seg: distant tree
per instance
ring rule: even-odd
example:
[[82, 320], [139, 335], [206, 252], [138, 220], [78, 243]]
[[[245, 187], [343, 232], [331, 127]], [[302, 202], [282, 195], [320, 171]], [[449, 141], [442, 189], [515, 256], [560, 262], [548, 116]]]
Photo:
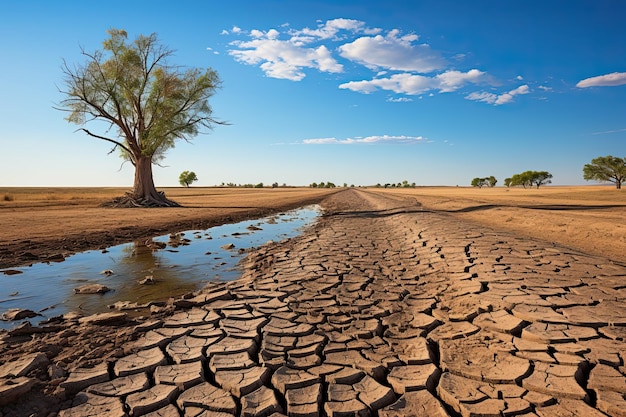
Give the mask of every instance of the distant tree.
[[546, 171], [530, 171], [532, 172], [531, 177], [531, 184], [535, 184], [537, 189], [542, 185], [546, 184], [550, 184], [553, 177], [553, 175]]
[[532, 185], [530, 181], [532, 179], [527, 175], [528, 171], [520, 174], [516, 174], [512, 175], [511, 179], [510, 186], [518, 186], [520, 185], [524, 187], [522, 188], [527, 188], [527, 187]]
[[263, 188], [264, 186], [265, 185], [261, 182], [259, 183], [255, 185], [254, 184], [254, 188]]
[[504, 184], [506, 187], [510, 187], [511, 186], [512, 178], [505, 178], [504, 183]]
[[110, 29], [108, 33], [110, 37], [103, 42], [103, 48], [94, 52], [81, 51], [86, 60], [84, 65], [71, 66], [64, 62], [62, 69], [64, 76], [64, 89], [60, 92], [65, 96], [58, 109], [68, 112], [67, 121], [80, 125], [95, 121], [102, 121], [107, 126], [102, 134], [83, 128], [79, 129], [89, 136], [114, 144], [112, 151], [119, 149], [123, 159], [131, 162], [135, 169], [133, 190], [125, 198], [117, 199], [120, 206], [179, 206], [166, 198], [165, 194], [156, 190], [153, 178], [152, 165], [160, 162], [178, 140], [188, 141], [199, 133], [202, 128], [209, 129], [215, 124], [224, 124], [212, 118], [212, 109], [208, 101], [220, 85], [220, 79], [214, 69], [185, 68], [167, 63], [174, 52], [160, 44], [156, 34], [145, 36], [140, 35], [131, 43], [127, 42], [127, 34], [124, 30]]
[[[542, 185], [546, 184], [550, 184], [553, 177], [549, 172], [545, 171], [526, 171], [519, 174], [514, 174], [509, 180], [509, 186], [516, 186], [520, 185], [524, 188], [531, 187], [534, 185], [538, 188]], [[506, 186], [506, 179], [505, 184]]]
[[197, 176], [196, 176], [195, 172], [191, 171], [184, 171], [180, 174], [179, 179], [179, 183], [183, 186], [188, 187], [194, 182], [198, 180]]
[[318, 188], [318, 184], [315, 182], [314, 182], [310, 184], [310, 187], [313, 188]]
[[489, 187], [495, 187], [496, 183], [497, 185], [497, 180], [494, 176], [490, 176], [487, 180], [488, 180], [488, 183]]
[[477, 178], [473, 178], [471, 182], [471, 186], [481, 188], [489, 183], [487, 178], [481, 178], [475, 177]]
[[335, 184], [331, 182], [327, 182], [325, 186], [325, 188], [335, 188], [336, 186]]
[[272, 185], [272, 188], [278, 188], [279, 186], [278, 182], [274, 182]]
[[621, 189], [621, 185], [626, 179], [626, 158], [614, 157], [610, 155], [603, 157], [593, 158], [590, 164], [586, 164], [583, 168], [583, 178], [586, 180], [593, 180], [601, 182], [610, 182], [615, 183], [617, 189]]

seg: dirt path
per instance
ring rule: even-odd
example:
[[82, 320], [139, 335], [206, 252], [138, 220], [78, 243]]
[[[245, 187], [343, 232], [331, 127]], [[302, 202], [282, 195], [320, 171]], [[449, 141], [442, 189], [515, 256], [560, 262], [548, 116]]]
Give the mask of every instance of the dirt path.
[[177, 310], [136, 326], [100, 327], [86, 323], [31, 337], [19, 343], [15, 335], [0, 345], [0, 399], [8, 399], [21, 385], [25, 394], [2, 409], [2, 417], [38, 415], [61, 409], [59, 416], [107, 415], [194, 416], [234, 415], [267, 416], [277, 411], [292, 416], [552, 416], [626, 416], [626, 342], [626, 269], [604, 259], [469, 225], [445, 215], [421, 210], [414, 199], [347, 189], [324, 200], [325, 215], [319, 224], [298, 238], [258, 250], [247, 258], [243, 277], [235, 282], [210, 285], [199, 293], [171, 303]]

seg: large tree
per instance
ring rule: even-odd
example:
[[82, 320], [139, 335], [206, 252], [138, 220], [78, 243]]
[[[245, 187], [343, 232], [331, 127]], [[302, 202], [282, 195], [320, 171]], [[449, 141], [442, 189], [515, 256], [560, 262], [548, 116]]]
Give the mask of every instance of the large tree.
[[114, 145], [112, 151], [119, 149], [123, 158], [131, 162], [135, 168], [134, 187], [120, 203], [129, 206], [178, 206], [175, 202], [167, 199], [163, 193], [156, 190], [153, 179], [152, 165], [159, 163], [178, 140], [188, 141], [199, 133], [202, 128], [210, 129], [216, 123], [222, 123], [212, 118], [212, 109], [207, 101], [220, 85], [219, 75], [212, 69], [184, 68], [172, 65], [167, 61], [173, 54], [172, 50], [160, 44], [155, 33], [145, 37], [140, 35], [132, 42], [127, 42], [127, 34], [124, 30], [110, 29], [102, 49], [94, 52], [81, 51], [86, 60], [83, 65], [70, 66], [64, 61], [63, 68], [65, 88], [61, 91], [65, 96], [59, 108], [68, 112], [67, 121], [83, 126], [93, 121], [103, 121], [107, 128], [101, 132], [89, 130], [84, 127], [80, 129], [91, 137], [109, 142]]
[[615, 183], [617, 189], [621, 189], [621, 185], [626, 179], [626, 158], [614, 157], [610, 155], [608, 156], [593, 158], [590, 164], [586, 164], [583, 168], [583, 176], [585, 180], [593, 180], [603, 182], [611, 182]]

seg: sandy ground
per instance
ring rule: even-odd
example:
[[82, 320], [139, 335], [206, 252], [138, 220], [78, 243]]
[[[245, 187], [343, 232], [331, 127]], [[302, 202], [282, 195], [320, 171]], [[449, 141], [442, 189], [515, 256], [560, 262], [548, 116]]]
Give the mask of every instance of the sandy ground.
[[546, 186], [538, 189], [506, 188], [429, 187], [386, 189], [371, 189], [377, 192], [414, 197], [423, 208], [447, 214], [453, 217], [532, 238], [559, 244], [589, 253], [607, 257], [617, 262], [626, 263], [626, 225], [624, 218], [626, 211], [626, 192], [610, 186], [584, 186], [570, 187]]
[[0, 188], [0, 268], [23, 265], [45, 260], [51, 256], [66, 255], [84, 250], [104, 248], [138, 239], [193, 229], [204, 229], [212, 226], [265, 216], [269, 214], [318, 202], [325, 196], [336, 191], [331, 189], [291, 188], [261, 189], [233, 188], [193, 188], [163, 188], [168, 197], [184, 206], [180, 208], [120, 209], [98, 207], [102, 203], [122, 194], [127, 190], [111, 188]]

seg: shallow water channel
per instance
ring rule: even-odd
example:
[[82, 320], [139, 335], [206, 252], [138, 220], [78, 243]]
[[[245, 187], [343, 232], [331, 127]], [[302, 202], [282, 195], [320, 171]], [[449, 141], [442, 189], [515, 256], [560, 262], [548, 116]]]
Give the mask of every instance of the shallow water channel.
[[[320, 207], [313, 205], [263, 218], [218, 226], [203, 230], [192, 230], [177, 234], [160, 236], [148, 241], [144, 240], [110, 247], [106, 251], [94, 250], [75, 254], [58, 263], [38, 263], [31, 266], [10, 269], [21, 273], [10, 275], [0, 273], [0, 313], [13, 308], [30, 309], [42, 315], [28, 320], [35, 324], [48, 318], [74, 311], [86, 315], [110, 310], [108, 306], [120, 301], [145, 303], [156, 300], [162, 300], [201, 288], [206, 282], [229, 281], [240, 277], [238, 264], [245, 255], [246, 250], [263, 245], [269, 241], [278, 241], [299, 235], [304, 228], [312, 224], [320, 216]], [[87, 284], [102, 284], [112, 290], [104, 294], [75, 294], [74, 289]], [[0, 328], [11, 329], [22, 321], [0, 321]], [[139, 283], [147, 279], [154, 284]]]

